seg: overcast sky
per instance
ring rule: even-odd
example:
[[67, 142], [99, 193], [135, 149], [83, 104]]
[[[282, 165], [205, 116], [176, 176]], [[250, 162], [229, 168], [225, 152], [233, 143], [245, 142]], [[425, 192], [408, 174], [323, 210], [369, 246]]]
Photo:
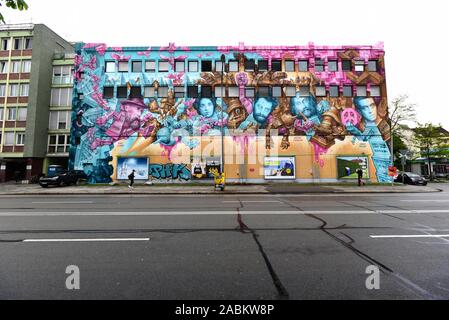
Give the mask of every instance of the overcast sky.
[[31, 8], [26, 12], [15, 12], [4, 7], [1, 10], [7, 23], [20, 23], [24, 22], [43, 23], [69, 41], [104, 42], [111, 46], [159, 46], [174, 42], [178, 45], [237, 45], [239, 41], [249, 45], [306, 45], [309, 41], [319, 45], [372, 45], [381, 41], [385, 42], [387, 82], [389, 100], [400, 94], [408, 94], [411, 102], [417, 103], [418, 121], [440, 123], [449, 129], [449, 104], [442, 95], [449, 87], [446, 77], [449, 73], [448, 53], [449, 49], [449, 4], [440, 0], [415, 1], [379, 0], [373, 1], [351, 0], [331, 0], [311, 1], [289, 0], [261, 1], [231, 0], [222, 1], [210, 0], [181, 0], [159, 1], [137, 0], [130, 1], [108, 0], [26, 0]]

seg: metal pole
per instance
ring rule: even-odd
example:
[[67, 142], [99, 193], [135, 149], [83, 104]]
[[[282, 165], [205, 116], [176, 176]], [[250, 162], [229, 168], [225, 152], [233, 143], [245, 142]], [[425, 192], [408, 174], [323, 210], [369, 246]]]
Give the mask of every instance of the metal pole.
[[[394, 142], [394, 133], [391, 127], [391, 123], [390, 122], [390, 127], [391, 141], [390, 139], [391, 145], [391, 165], [394, 166], [394, 152], [393, 148]], [[391, 179], [391, 185], [393, 188], [394, 184], [394, 176], [392, 176]]]
[[224, 88], [224, 69], [225, 57], [223, 53], [221, 56], [221, 64], [222, 69], [221, 76], [221, 102], [222, 100], [221, 107], [221, 162], [220, 171], [221, 175], [223, 174], [224, 170], [224, 166], [225, 162], [224, 157], [224, 113], [223, 106], [224, 92], [223, 94]]

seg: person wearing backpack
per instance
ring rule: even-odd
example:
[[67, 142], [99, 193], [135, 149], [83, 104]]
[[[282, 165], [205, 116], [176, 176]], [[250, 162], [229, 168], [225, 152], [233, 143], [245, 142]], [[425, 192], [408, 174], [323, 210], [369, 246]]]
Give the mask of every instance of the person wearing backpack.
[[134, 175], [135, 170], [133, 169], [131, 173], [129, 174], [128, 178], [130, 181], [129, 186], [127, 186], [131, 189], [134, 189], [133, 185], [134, 183], [135, 173]]

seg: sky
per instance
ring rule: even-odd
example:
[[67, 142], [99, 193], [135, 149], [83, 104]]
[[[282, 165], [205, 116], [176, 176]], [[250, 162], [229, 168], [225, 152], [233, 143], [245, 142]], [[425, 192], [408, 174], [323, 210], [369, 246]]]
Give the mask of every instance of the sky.
[[387, 0], [366, 1], [360, 0], [331, 0], [309, 1], [295, 0], [257, 1], [235, 0], [179, 0], [161, 1], [137, 0], [130, 1], [108, 0], [26, 0], [29, 6], [28, 11], [17, 12], [4, 7], [0, 9], [7, 23], [43, 23], [69, 41], [97, 42], [106, 43], [110, 46], [166, 46], [170, 41], [180, 46], [235, 45], [242, 41], [247, 45], [306, 45], [310, 42], [320, 45], [373, 45], [379, 42], [384, 42], [386, 54], [387, 92], [390, 101], [401, 94], [408, 94], [410, 103], [417, 104], [417, 120], [421, 123], [429, 122], [440, 124], [449, 130], [449, 104], [441, 94], [447, 90], [446, 77], [449, 73], [449, 65], [446, 54], [449, 50], [449, 20], [448, 16], [449, 2], [438, 0], [417, 1]]

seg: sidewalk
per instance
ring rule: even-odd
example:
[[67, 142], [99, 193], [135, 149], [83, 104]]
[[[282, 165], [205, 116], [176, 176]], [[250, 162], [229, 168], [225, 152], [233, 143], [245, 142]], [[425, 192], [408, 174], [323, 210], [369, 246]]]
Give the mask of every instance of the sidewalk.
[[5, 183], [0, 185], [0, 195], [44, 195], [48, 194], [55, 195], [80, 194], [298, 194], [321, 193], [419, 193], [438, 192], [442, 190], [430, 186], [388, 185], [371, 185], [360, 187], [356, 185], [335, 185], [313, 184], [270, 184], [248, 185], [227, 185], [225, 191], [215, 191], [213, 185], [206, 185], [176, 184], [136, 185], [134, 189], [130, 189], [125, 185], [85, 185], [65, 187], [55, 187], [43, 188], [35, 184], [17, 184]]

